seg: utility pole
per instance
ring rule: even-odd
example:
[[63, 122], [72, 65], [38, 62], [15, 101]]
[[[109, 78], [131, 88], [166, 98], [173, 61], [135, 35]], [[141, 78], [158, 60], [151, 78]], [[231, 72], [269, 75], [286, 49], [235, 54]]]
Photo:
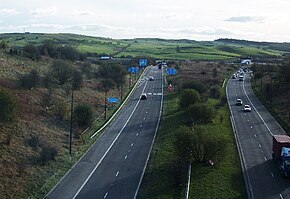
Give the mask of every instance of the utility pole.
[[73, 126], [73, 108], [74, 92], [73, 88], [72, 86], [71, 101], [71, 114], [70, 129], [69, 144], [69, 154], [73, 153], [72, 152], [72, 142]]
[[104, 108], [105, 106], [104, 120], [108, 119], [107, 118], [107, 92], [108, 88], [107, 90], [108, 85], [108, 66], [105, 67], [107, 67], [106, 69], [106, 73], [105, 88], [105, 104]]

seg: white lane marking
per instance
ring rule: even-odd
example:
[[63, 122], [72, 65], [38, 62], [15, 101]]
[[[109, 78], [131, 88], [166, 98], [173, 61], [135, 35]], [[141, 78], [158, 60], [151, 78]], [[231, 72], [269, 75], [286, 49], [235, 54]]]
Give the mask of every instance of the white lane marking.
[[253, 128], [253, 126], [250, 126], [250, 128]]
[[145, 120], [147, 118], [145, 117], [142, 119]]
[[136, 133], [136, 137], [137, 136], [140, 134]]
[[118, 171], [115, 176], [117, 177], [119, 175], [119, 171]]
[[148, 105], [147, 109], [151, 108], [149, 107]]
[[134, 144], [135, 143], [131, 143], [131, 148]]
[[254, 137], [257, 138], [257, 136], [258, 135], [254, 134]]
[[108, 191], [104, 196], [103, 198], [106, 198], [108, 194]]
[[140, 127], [141, 129], [143, 125], [141, 123]]
[[270, 130], [268, 126], [264, 120], [261, 116], [259, 112], [257, 110], [250, 99], [245, 89], [245, 84], [243, 80], [243, 89], [245, 94], [247, 98], [251, 104], [253, 108], [256, 112], [262, 121], [263, 123], [266, 127], [270, 134], [273, 136], [273, 134], [271, 130]]
[[282, 195], [283, 194], [279, 194], [280, 198], [283, 199], [284, 199]]
[[126, 160], [128, 156], [127, 155], [123, 158]]
[[[129, 121], [133, 115], [136, 109], [139, 104], [140, 100], [139, 99], [135, 106], [132, 112], [122, 128], [117, 135], [109, 147], [100, 160], [92, 171], [86, 179], [82, 185], [78, 190], [74, 196], [73, 199], [75, 199], [83, 188], [87, 183], [91, 177], [103, 160], [113, 146], [116, 141], [125, 128], [129, 122]], [[143, 94], [144, 92], [144, 91], [147, 85], [147, 80], [145, 84], [145, 85], [142, 91]]]
[[261, 147], [261, 145], [259, 144], [260, 149]]
[[[243, 150], [241, 147], [241, 142], [240, 142], [238, 133], [234, 133], [235, 139], [237, 143], [238, 147], [239, 156], [242, 161], [241, 162], [241, 166], [244, 173], [245, 171], [244, 179], [245, 177], [246, 186], [247, 190], [247, 194], [249, 197], [250, 198], [254, 199], [254, 196], [252, 187], [251, 182], [249, 178], [249, 174], [247, 169], [247, 165], [246, 164], [244, 155]], [[228, 100], [229, 98], [228, 90], [229, 86], [228, 86], [230, 81], [228, 81], [226, 88], [226, 95]], [[233, 116], [232, 108], [228, 102], [228, 104], [229, 108], [232, 116]], [[235, 127], [235, 122], [232, 118], [233, 124]], [[236, 88], [235, 89], [236, 91]]]
[[264, 156], [265, 161], [267, 161], [267, 157]]
[[148, 114], [148, 112], [147, 110], [145, 114]]
[[[138, 186], [135, 192], [134, 199], [138, 198], [137, 197], [138, 192], [141, 185], [142, 180], [144, 176], [145, 172], [149, 159], [153, 146], [156, 136], [157, 132], [160, 122], [162, 112], [162, 108], [160, 108], [158, 122], [155, 130], [154, 137], [153, 137], [149, 152], [147, 156], [146, 162], [144, 166], [142, 174], [138, 184]], [[163, 70], [161, 70], [161, 78], [162, 82], [161, 86], [162, 94], [163, 92]], [[161, 96], [160, 107], [164, 106], [163, 105], [163, 94]]]
[[273, 172], [271, 172], [271, 175], [274, 179], [274, 175]]

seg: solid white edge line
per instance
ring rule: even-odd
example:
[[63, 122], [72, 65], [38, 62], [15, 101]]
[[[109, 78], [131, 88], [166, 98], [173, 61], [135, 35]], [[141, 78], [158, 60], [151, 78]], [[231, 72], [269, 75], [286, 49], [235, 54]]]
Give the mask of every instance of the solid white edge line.
[[[136, 109], [140, 102], [140, 101], [139, 99], [135, 106], [132, 112], [124, 125], [115, 138], [107, 150], [98, 163], [90, 174], [82, 185], [76, 193], [73, 198], [74, 199], [75, 199], [80, 192], [86, 184], [95, 171], [101, 163], [114, 144], [124, 129], [127, 125], [129, 121], [133, 115]], [[147, 85], [147, 82], [146, 82], [142, 92], [143, 93]]]
[[[138, 82], [143, 75], [144, 77], [144, 75], [147, 70], [144, 70], [142, 75], [141, 75], [139, 79], [135, 84], [133, 88], [130, 93], [129, 93], [127, 97], [122, 104], [117, 110], [105, 124], [98, 130], [92, 135], [89, 137], [92, 138], [100, 132], [105, 128], [107, 127], [107, 126], [115, 117], [124, 106], [127, 102], [132, 94], [135, 90], [137, 88]], [[147, 80], [146, 83], [145, 88], [147, 84]], [[143, 94], [144, 90], [144, 88], [142, 92]]]
[[268, 126], [265, 122], [264, 120], [259, 113], [253, 104], [248, 95], [245, 89], [245, 84], [243, 80], [243, 90], [247, 98], [252, 106], [256, 112], [258, 116], [259, 116], [263, 123], [266, 127], [270, 134], [273, 136], [273, 134], [271, 130], [270, 130]]
[[[237, 148], [239, 156], [241, 161], [240, 161], [242, 169], [242, 170], [245, 175], [243, 175], [244, 177], [245, 182], [247, 190], [247, 194], [249, 199], [254, 199], [254, 196], [251, 184], [249, 177], [248, 170], [247, 170], [244, 156], [243, 151], [241, 147], [241, 145], [238, 134], [237, 135], [237, 130], [234, 119], [232, 119], [234, 127], [235, 127], [234, 130], [236, 130], [236, 134], [234, 131], [234, 136], [237, 144]], [[233, 116], [233, 113], [230, 104], [228, 93], [228, 85], [230, 81], [230, 79], [227, 83], [226, 90], [226, 94], [229, 108], [232, 116]]]
[[162, 70], [161, 73], [162, 73], [161, 76], [161, 88], [162, 90], [161, 101], [160, 105], [161, 103], [160, 109], [158, 122], [156, 127], [155, 132], [151, 145], [147, 158], [146, 162], [144, 166], [142, 174], [139, 182], [134, 196], [134, 199], [136, 199], [139, 190], [145, 173], [147, 165], [149, 161], [150, 156], [154, 143], [156, 136], [160, 123], [161, 116], [163, 107], [162, 108], [163, 104], [163, 69], [160, 70]]

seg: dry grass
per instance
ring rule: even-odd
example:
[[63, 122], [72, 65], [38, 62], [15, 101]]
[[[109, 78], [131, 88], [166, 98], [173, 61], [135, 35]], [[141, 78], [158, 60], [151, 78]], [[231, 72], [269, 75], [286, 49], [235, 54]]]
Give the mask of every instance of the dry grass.
[[[38, 137], [41, 143], [45, 143], [55, 147], [58, 151], [57, 161], [63, 161], [66, 157], [68, 153], [68, 138], [69, 134], [68, 130], [69, 118], [68, 116], [65, 121], [59, 121], [54, 118], [49, 109], [48, 111], [42, 102], [44, 95], [48, 93], [48, 90], [43, 88], [36, 88], [31, 90], [27, 90], [18, 88], [16, 82], [18, 74], [28, 73], [32, 69], [38, 69], [42, 75], [53, 61], [48, 59], [36, 62], [20, 57], [13, 57], [0, 51], [0, 88], [6, 89], [16, 97], [17, 105], [17, 116], [15, 122], [8, 124], [1, 124], [0, 129], [0, 190], [1, 194], [0, 198], [13, 198], [42, 197], [37, 194], [31, 193], [43, 185], [49, 177], [55, 175], [53, 169], [57, 169], [54, 165], [49, 163], [42, 167], [37, 161], [41, 150], [39, 146], [34, 148], [28, 145], [28, 140], [34, 137]], [[97, 91], [98, 87], [98, 83], [95, 78], [94, 80], [86, 80], [82, 89], [75, 92], [75, 105], [83, 103], [91, 105], [96, 117], [102, 114], [103, 110], [104, 95], [101, 91]], [[64, 101], [70, 108], [70, 94], [66, 95], [65, 91], [58, 89], [52, 91], [52, 101]], [[83, 140], [74, 140], [73, 146], [76, 151], [85, 144]], [[114, 90], [107, 95], [118, 96], [118, 91]]]

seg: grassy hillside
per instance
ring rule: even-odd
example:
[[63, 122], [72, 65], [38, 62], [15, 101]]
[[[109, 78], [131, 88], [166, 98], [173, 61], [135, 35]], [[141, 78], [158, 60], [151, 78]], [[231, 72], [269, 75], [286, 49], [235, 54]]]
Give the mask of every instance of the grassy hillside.
[[149, 38], [137, 39], [123, 39], [117, 40], [113, 39], [71, 34], [42, 34], [34, 33], [28, 34], [12, 33], [10, 34], [0, 34], [0, 40], [4, 40], [8, 41], [10, 45], [23, 46], [28, 43], [38, 45], [47, 40], [53, 40], [56, 44], [65, 45], [70, 45], [74, 47], [82, 53], [95, 53], [101, 55], [110, 55], [116, 57], [128, 57], [147, 56], [159, 59], [166, 59], [183, 60], [187, 59], [192, 60], [231, 60], [246, 57], [280, 56], [284, 52], [290, 51], [288, 44], [280, 43], [234, 42], [230, 40], [222, 40], [202, 42], [191, 40], [170, 40]]

